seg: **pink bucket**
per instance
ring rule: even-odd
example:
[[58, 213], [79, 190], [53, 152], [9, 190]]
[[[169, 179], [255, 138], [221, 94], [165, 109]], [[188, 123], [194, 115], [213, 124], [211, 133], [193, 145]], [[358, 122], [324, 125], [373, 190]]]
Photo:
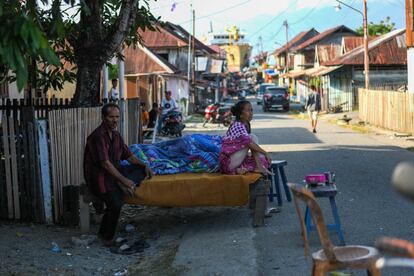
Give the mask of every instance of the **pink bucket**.
[[305, 179], [306, 183], [310, 184], [327, 183], [327, 178], [325, 174], [323, 173], [319, 173], [321, 174], [310, 174], [306, 176], [305, 175]]

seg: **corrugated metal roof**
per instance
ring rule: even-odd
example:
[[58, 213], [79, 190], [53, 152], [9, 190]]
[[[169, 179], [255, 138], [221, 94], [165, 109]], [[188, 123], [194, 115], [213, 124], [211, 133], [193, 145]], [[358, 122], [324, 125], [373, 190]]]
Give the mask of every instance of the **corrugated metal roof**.
[[[172, 23], [168, 22], [167, 25], [170, 29], [170, 30], [181, 38], [184, 38], [186, 42], [187, 41], [192, 37], [186, 30], [179, 25], [176, 25]], [[196, 49], [202, 50], [208, 53], [209, 54], [219, 54], [219, 52], [217, 52], [212, 49], [194, 37], [194, 40]]]
[[341, 46], [339, 45], [335, 45], [331, 44], [333, 45], [317, 45], [316, 48], [317, 59], [318, 59], [320, 65], [324, 65], [327, 62], [333, 60], [341, 55]]
[[131, 47], [126, 48], [124, 52], [125, 60], [125, 75], [133, 75], [151, 73], [169, 73], [171, 74], [178, 73], [180, 70], [158, 55], [149, 49], [143, 46], [139, 45], [135, 48]]
[[188, 43], [183, 39], [178, 38], [174, 35], [165, 29], [160, 27], [158, 27], [158, 31], [152, 31], [148, 29], [144, 30], [146, 31], [139, 30], [139, 33], [143, 39], [144, 44], [146, 47], [153, 48], [167, 48], [188, 47]]
[[[188, 47], [189, 37], [192, 37], [185, 29], [178, 25], [173, 24], [167, 21], [163, 26], [159, 25], [156, 26], [159, 31], [152, 31], [148, 29], [144, 31], [140, 30], [137, 32], [142, 36], [145, 46], [149, 48], [175, 48]], [[195, 49], [203, 51], [209, 54], [219, 54], [219, 53], [210, 48], [194, 37], [195, 45]]]
[[[303, 31], [301, 32], [293, 38], [287, 43], [288, 47], [290, 50], [294, 50], [295, 46], [297, 46], [298, 42], [309, 33], [313, 31], [318, 32], [313, 28], [306, 31]], [[283, 46], [275, 50], [272, 54], [272, 55], [276, 55], [276, 56], [285, 51], [286, 51], [286, 44], [283, 45]]]
[[306, 71], [304, 70], [293, 70], [287, 73], [279, 75], [284, 78], [295, 78], [299, 77], [303, 75], [305, 75]]
[[352, 36], [348, 37], [343, 37], [342, 45], [343, 49], [343, 53], [346, 53], [362, 45], [363, 43], [363, 37], [359, 36]]
[[226, 50], [222, 48], [218, 45], [206, 45], [210, 48], [217, 53], [219, 53], [217, 54], [221, 57], [224, 57], [225, 59], [226, 55]]
[[307, 47], [315, 44], [332, 34], [339, 32], [345, 32], [357, 34], [353, 30], [343, 25], [341, 25], [327, 30], [312, 38], [304, 42], [296, 47], [296, 51], [299, 51]]
[[334, 71], [342, 67], [342, 65], [338, 66], [320, 67], [322, 69], [318, 71], [311, 75], [312, 76], [322, 76]]
[[[370, 65], [403, 65], [407, 64], [407, 52], [405, 40], [405, 29], [397, 29], [374, 39], [368, 43]], [[364, 47], [360, 46], [338, 58], [330, 62], [327, 62], [326, 65], [360, 65], [364, 64]]]

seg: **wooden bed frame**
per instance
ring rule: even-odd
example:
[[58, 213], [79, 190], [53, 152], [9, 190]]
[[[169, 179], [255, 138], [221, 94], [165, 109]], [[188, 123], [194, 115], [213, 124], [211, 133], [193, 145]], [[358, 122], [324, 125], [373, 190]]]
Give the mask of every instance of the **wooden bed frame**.
[[[270, 185], [270, 180], [263, 177], [261, 177], [254, 183], [249, 185], [249, 199], [248, 206], [252, 211], [252, 225], [255, 227], [263, 226], [264, 224], [265, 212], [267, 208], [269, 191]], [[101, 200], [90, 193], [88, 188], [87, 188], [86, 184], [82, 184], [80, 190], [80, 229], [82, 233], [88, 233], [90, 226], [90, 215], [89, 204], [92, 202], [99, 201]], [[197, 206], [192, 207], [202, 207], [202, 205]]]

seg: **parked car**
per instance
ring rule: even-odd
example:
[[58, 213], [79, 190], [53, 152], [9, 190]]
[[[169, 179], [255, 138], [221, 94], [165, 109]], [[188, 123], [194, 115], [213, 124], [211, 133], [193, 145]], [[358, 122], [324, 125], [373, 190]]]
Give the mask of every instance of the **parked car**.
[[285, 111], [289, 111], [290, 107], [289, 93], [287, 88], [281, 87], [267, 87], [265, 92], [263, 96], [263, 111], [265, 112], [270, 110], [271, 109], [282, 109]]
[[263, 98], [263, 96], [265, 92], [266, 88], [271, 87], [276, 87], [276, 85], [272, 83], [261, 83], [258, 88], [257, 90], [256, 101], [258, 105], [262, 104]]

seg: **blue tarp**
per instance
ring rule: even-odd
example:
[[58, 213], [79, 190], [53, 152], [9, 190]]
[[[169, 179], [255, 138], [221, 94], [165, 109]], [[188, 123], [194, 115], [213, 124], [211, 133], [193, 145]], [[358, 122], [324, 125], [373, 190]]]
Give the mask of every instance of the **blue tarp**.
[[[150, 166], [155, 174], [171, 174], [187, 172], [216, 172], [219, 168], [218, 160], [221, 147], [221, 136], [215, 135], [193, 134], [184, 137], [152, 144], [135, 144], [130, 146], [130, 150], [141, 160]], [[127, 165], [128, 161], [123, 161], [120, 165]]]

